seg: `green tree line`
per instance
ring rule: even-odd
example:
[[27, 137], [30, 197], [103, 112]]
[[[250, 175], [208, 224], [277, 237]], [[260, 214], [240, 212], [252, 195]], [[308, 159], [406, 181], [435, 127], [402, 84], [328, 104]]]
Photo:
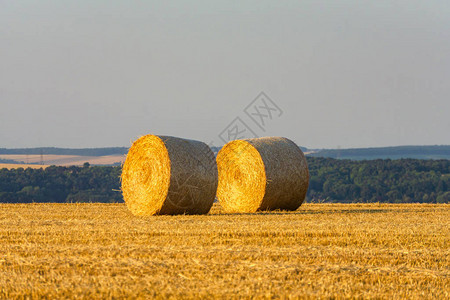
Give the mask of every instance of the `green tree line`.
[[[307, 197], [310, 202], [375, 202], [398, 203], [416, 202], [425, 203], [450, 203], [450, 160], [421, 160], [413, 159], [356, 161], [309, 157], [307, 158], [310, 175], [310, 184]], [[82, 167], [73, 166], [67, 167], [52, 166], [45, 169], [0, 169], [0, 202], [7, 203], [55, 202], [63, 203], [68, 202], [124, 202], [120, 190], [120, 167], [91, 166], [87, 163]]]
[[308, 157], [308, 163], [310, 174], [310, 184], [308, 194], [308, 198], [312, 201], [341, 202], [376, 202], [399, 203], [417, 202], [424, 203], [448, 203], [450, 199], [450, 160], [422, 160], [414, 159], [384, 160], [380, 159], [363, 161], [339, 160], [328, 158], [318, 158]]
[[13, 203], [52, 202], [60, 203], [69, 202], [122, 202], [123, 198], [119, 190], [120, 186], [120, 180], [119, 178], [121, 171], [120, 167], [89, 166], [86, 162], [83, 167], [72, 166], [68, 167], [55, 166], [51, 166], [45, 169], [18, 168], [9, 170], [5, 169], [0, 169], [0, 202]]
[[450, 159], [450, 145], [442, 145], [440, 146], [437, 145], [433, 146], [404, 146], [388, 147], [366, 148], [342, 149], [323, 149], [309, 154], [309, 156], [316, 157], [322, 157], [346, 159], [359, 160], [382, 159], [399, 159], [403, 158], [426, 159]]

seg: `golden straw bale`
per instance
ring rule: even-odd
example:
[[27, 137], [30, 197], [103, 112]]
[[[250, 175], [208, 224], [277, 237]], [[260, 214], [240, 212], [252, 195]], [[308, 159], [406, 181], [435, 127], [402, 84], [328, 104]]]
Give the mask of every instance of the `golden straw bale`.
[[306, 196], [309, 182], [309, 174], [306, 159], [300, 148], [289, 139], [280, 137], [265, 137], [260, 138], [230, 141], [219, 152], [216, 159], [219, 173], [219, 181], [217, 197], [225, 212], [251, 213], [261, 210], [273, 210], [277, 209], [290, 210], [296, 210], [303, 202]]
[[121, 178], [122, 184], [122, 192], [127, 206], [133, 214], [141, 216], [159, 214], [204, 214], [208, 213], [214, 201], [218, 182], [218, 175], [214, 155], [209, 146], [202, 142], [166, 136], [146, 135], [135, 141], [130, 148], [123, 166]]

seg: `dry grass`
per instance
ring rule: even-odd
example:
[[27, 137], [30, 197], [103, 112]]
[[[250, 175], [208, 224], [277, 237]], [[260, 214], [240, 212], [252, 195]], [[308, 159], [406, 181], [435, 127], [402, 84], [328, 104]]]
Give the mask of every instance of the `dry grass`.
[[231, 215], [221, 214], [220, 207], [215, 204], [210, 215], [196, 216], [133, 217], [124, 204], [2, 204], [0, 210], [0, 298], [169, 298], [255, 297], [260, 298], [296, 297], [307, 298], [403, 298], [412, 299], [435, 298], [448, 299], [450, 282], [450, 211], [448, 205], [349, 205], [305, 204], [297, 211]]

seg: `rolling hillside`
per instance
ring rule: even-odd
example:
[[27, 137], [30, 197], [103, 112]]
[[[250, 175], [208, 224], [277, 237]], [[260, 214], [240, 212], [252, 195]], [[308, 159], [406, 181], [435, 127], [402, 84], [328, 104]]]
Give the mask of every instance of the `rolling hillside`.
[[[26, 148], [12, 149], [0, 148], [0, 163], [9, 164], [8, 168], [11, 168], [10, 164], [53, 165], [62, 166], [79, 165], [83, 165], [86, 161], [92, 165], [120, 165], [124, 162], [128, 147], [84, 148], [75, 149], [65, 148], [45, 147], [43, 148]], [[323, 157], [340, 159], [361, 160], [384, 159], [403, 159], [407, 158], [422, 159], [450, 159], [450, 145], [444, 145], [442, 146], [408, 146], [369, 148], [339, 149], [320, 149], [314, 150], [302, 147], [303, 152], [308, 156], [315, 157]], [[212, 147], [212, 150], [216, 153], [221, 149], [218, 147]]]

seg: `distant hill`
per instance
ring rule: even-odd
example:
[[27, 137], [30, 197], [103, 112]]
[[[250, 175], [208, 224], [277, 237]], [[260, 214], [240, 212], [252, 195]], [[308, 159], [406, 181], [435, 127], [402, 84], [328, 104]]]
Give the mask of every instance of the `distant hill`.
[[434, 146], [406, 146], [388, 147], [366, 148], [342, 149], [323, 149], [314, 151], [307, 156], [318, 157], [324, 157], [340, 159], [362, 160], [383, 159], [400, 159], [404, 158], [425, 159], [450, 159], [450, 145], [438, 145]]
[[[400, 159], [404, 158], [425, 159], [450, 159], [450, 145], [434, 146], [403, 146], [389, 147], [367, 148], [339, 149], [322, 149], [312, 150], [304, 147], [300, 147], [307, 156], [316, 157], [324, 157], [340, 159], [362, 160], [383, 159]], [[68, 155], [92, 157], [119, 155], [125, 155], [128, 151], [127, 147], [88, 148], [72, 149], [68, 148], [45, 147], [41, 148], [24, 148], [12, 149], [0, 148], [0, 155]], [[217, 153], [221, 147], [211, 147], [214, 153]], [[7, 157], [3, 157], [5, 163], [12, 163]]]
[[89, 156], [96, 156], [119, 155], [125, 154], [129, 151], [127, 147], [118, 147], [96, 148], [73, 148], [75, 149], [67, 148], [45, 147], [39, 148], [20, 148], [12, 149], [0, 148], [0, 154], [31, 155], [38, 155], [42, 154], [47, 155], [66, 155]]
[[[14, 148], [10, 149], [6, 148], [0, 148], [0, 155], [41, 155], [39, 154], [48, 155], [65, 155], [88, 156], [99, 156], [116, 155], [120, 155], [127, 154], [129, 148], [125, 147], [118, 147], [96, 148], [67, 148], [45, 147], [41, 147], [39, 148]], [[214, 153], [216, 153], [222, 148], [220, 147], [212, 146], [211, 148]], [[300, 147], [304, 152], [309, 151], [304, 147]]]

